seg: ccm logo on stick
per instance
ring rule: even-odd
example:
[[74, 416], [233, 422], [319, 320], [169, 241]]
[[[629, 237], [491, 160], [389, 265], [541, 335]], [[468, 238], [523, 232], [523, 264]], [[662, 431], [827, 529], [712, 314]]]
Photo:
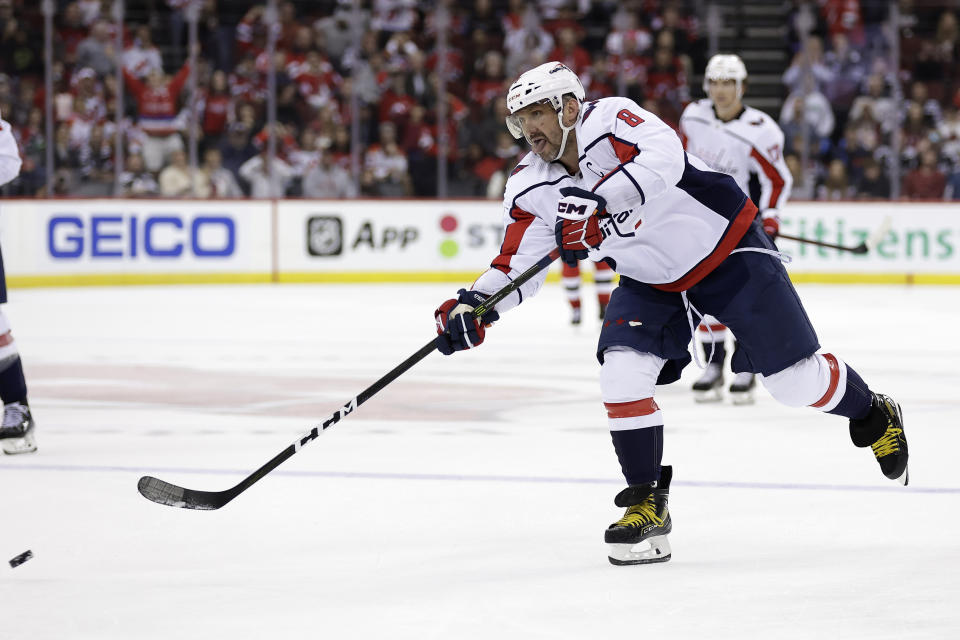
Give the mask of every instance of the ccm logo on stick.
[[204, 258], [227, 257], [234, 254], [236, 246], [236, 226], [233, 220], [224, 216], [199, 216], [188, 221], [176, 216], [96, 215], [86, 220], [78, 216], [59, 216], [49, 219], [47, 239], [49, 255], [59, 259], [75, 259], [85, 255], [93, 259], [137, 257], [141, 252], [148, 257], [173, 258], [186, 254]]

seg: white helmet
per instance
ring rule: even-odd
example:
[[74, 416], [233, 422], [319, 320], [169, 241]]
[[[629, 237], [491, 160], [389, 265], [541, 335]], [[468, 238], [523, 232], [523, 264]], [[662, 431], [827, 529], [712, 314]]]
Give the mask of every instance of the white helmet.
[[709, 82], [712, 80], [716, 81], [723, 80], [734, 80], [736, 83], [738, 99], [743, 97], [743, 81], [747, 79], [747, 73], [745, 65], [739, 56], [732, 54], [716, 54], [709, 59], [704, 75], [703, 88], [705, 93], [709, 93]]
[[569, 127], [564, 126], [562, 117], [563, 95], [573, 94], [580, 103], [585, 100], [585, 92], [582, 83], [576, 74], [565, 65], [559, 62], [553, 61], [545, 63], [523, 73], [511, 86], [508, 91], [506, 102], [511, 115], [506, 118], [506, 125], [511, 134], [517, 139], [525, 137], [519, 120], [514, 114], [521, 109], [535, 103], [548, 102], [556, 112], [563, 134], [556, 161], [563, 152], [569, 132], [576, 126], [576, 121]]

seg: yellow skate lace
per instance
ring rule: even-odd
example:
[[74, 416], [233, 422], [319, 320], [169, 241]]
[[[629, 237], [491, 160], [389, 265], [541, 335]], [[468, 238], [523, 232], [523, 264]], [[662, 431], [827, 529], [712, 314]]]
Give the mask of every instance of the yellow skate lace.
[[880, 458], [891, 454], [895, 454], [900, 451], [899, 442], [899, 437], [904, 431], [899, 428], [889, 428], [881, 438], [871, 446], [876, 458]]
[[652, 500], [647, 500], [641, 504], [632, 506], [628, 508], [624, 516], [612, 526], [639, 526], [648, 522], [652, 522], [658, 525], [663, 525], [663, 519], [657, 515], [655, 505]]

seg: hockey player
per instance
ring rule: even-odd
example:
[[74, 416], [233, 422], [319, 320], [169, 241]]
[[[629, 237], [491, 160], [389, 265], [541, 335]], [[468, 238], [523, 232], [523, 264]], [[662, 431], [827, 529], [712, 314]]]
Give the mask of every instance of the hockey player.
[[[747, 79], [747, 70], [737, 55], [717, 54], [710, 59], [705, 70], [703, 87], [708, 98], [689, 104], [681, 115], [680, 132], [686, 150], [702, 160], [712, 169], [731, 175], [739, 186], [756, 204], [763, 219], [763, 228], [774, 240], [779, 230], [778, 212], [789, 196], [792, 184], [792, 176], [783, 159], [784, 134], [774, 120], [766, 114], [743, 104], [742, 99]], [[693, 385], [696, 401], [717, 401], [721, 399], [727, 328], [714, 317], [707, 314], [697, 330], [708, 364], [703, 374]], [[736, 372], [729, 390], [734, 404], [752, 403], [756, 376], [749, 371]]]
[[[561, 273], [563, 286], [572, 311], [571, 324], [578, 326], [581, 322], [581, 299], [580, 295], [581, 283], [581, 273], [579, 262], [572, 265], [563, 264]], [[607, 263], [597, 262], [594, 265], [594, 282], [598, 301], [599, 319], [603, 320], [613, 286], [613, 279], [614, 273]]]
[[[0, 306], [0, 397], [4, 404], [3, 420], [0, 424], [0, 446], [6, 454], [13, 454], [33, 452], [37, 449], [33, 432], [35, 425], [27, 400], [27, 390], [20, 357], [7, 319]], [[0, 186], [16, 178], [20, 171], [21, 161], [17, 143], [13, 136], [10, 124], [0, 117]], [[1, 253], [0, 256], [0, 304], [7, 302], [6, 284]]]
[[516, 138], [524, 137], [533, 150], [518, 165], [507, 182], [504, 199], [505, 237], [499, 254], [471, 288], [442, 303], [434, 313], [438, 328], [437, 349], [446, 355], [481, 345], [488, 325], [538, 291], [546, 277], [543, 271], [478, 319], [473, 312], [477, 305], [558, 246], [564, 263], [582, 259], [607, 262], [622, 278], [613, 292], [597, 346], [601, 391], [613, 443], [627, 486], [614, 501], [627, 512], [604, 532], [612, 564], [636, 564], [667, 561], [671, 554], [667, 539], [672, 523], [667, 504], [672, 468], [661, 464], [665, 421], [654, 398], [655, 385], [674, 382], [691, 359], [688, 350], [696, 314], [707, 311], [729, 326], [742, 342], [735, 367], [757, 373], [774, 398], [790, 406], [808, 406], [848, 418], [851, 438], [858, 447], [870, 446], [885, 476], [906, 485], [908, 453], [899, 406], [889, 397], [873, 393], [853, 368], [831, 353], [820, 354], [816, 334], [780, 261], [776, 249], [755, 219], [756, 208], [728, 174], [711, 171], [702, 160], [684, 152], [680, 139], [671, 128], [627, 98], [605, 98], [585, 103], [580, 79], [562, 63], [550, 62], [525, 72], [507, 91], [508, 127]]

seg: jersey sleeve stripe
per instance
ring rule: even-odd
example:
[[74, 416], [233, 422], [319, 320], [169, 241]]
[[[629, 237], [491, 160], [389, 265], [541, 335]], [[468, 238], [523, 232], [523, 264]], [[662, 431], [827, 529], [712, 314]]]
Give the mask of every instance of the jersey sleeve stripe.
[[506, 274], [510, 273], [510, 263], [512, 258], [517, 252], [526, 230], [532, 223], [535, 217], [532, 213], [525, 211], [514, 204], [509, 216], [515, 221], [506, 226], [505, 234], [500, 253], [491, 263], [491, 267], [499, 270]]
[[785, 181], [774, 165], [761, 154], [756, 148], [751, 148], [751, 155], [758, 163], [772, 184], [772, 190], [767, 208], [777, 208], [778, 201], [785, 185]]
[[750, 199], [746, 199], [739, 212], [728, 227], [724, 235], [714, 250], [681, 278], [671, 283], [663, 284], [652, 284], [653, 287], [664, 291], [673, 292], [685, 291], [695, 285], [717, 267], [722, 261], [726, 259], [747, 232], [757, 213], [757, 208]]

